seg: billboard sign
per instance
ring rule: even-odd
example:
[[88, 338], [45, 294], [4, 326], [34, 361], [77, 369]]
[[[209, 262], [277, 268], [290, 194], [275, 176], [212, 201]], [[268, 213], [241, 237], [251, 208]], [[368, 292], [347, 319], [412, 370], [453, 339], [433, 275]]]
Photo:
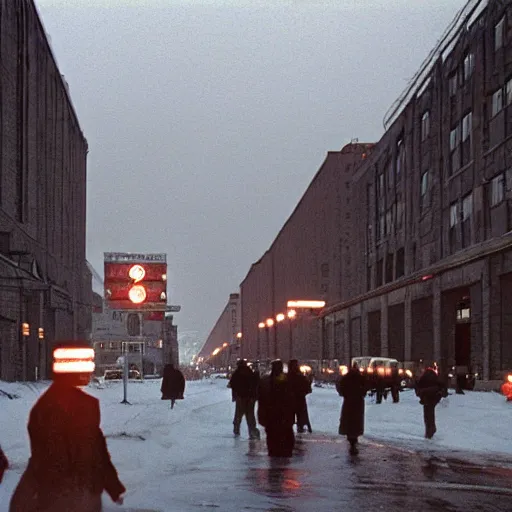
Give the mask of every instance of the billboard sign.
[[104, 270], [105, 298], [110, 309], [119, 310], [165, 311], [167, 306], [167, 267], [165, 254], [115, 253], [104, 253]]

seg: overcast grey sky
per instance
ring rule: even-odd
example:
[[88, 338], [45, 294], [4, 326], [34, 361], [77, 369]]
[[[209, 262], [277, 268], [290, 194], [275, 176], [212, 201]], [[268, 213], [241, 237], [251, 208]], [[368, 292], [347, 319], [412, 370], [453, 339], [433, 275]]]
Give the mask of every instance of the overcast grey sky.
[[382, 116], [405, 86], [465, 0], [224, 1], [120, 0], [36, 0], [60, 67], [69, 84], [73, 101], [89, 144], [87, 258], [99, 272], [103, 272], [103, 251], [162, 252], [168, 253], [170, 302], [183, 305], [176, 318], [181, 330], [195, 330], [205, 339], [232, 292], [236, 292], [252, 263], [260, 258], [292, 211], [329, 150], [338, 150], [356, 136], [361, 141], [377, 141], [383, 133]]

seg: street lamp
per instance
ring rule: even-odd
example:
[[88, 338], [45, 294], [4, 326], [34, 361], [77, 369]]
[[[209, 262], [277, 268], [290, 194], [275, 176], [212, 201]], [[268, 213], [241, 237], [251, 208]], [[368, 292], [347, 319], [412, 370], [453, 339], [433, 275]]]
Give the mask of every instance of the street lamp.
[[270, 359], [270, 328], [274, 326], [274, 322], [275, 323], [273, 318], [268, 318], [266, 321], [266, 331], [267, 351], [267, 358]]
[[275, 339], [274, 353], [274, 357], [277, 358], [278, 354], [278, 325], [286, 318], [284, 314], [280, 313], [276, 315], [276, 322], [274, 335]]
[[292, 359], [293, 355], [293, 336], [292, 321], [296, 318], [296, 314], [297, 316], [296, 310], [292, 309], [288, 310], [287, 314], [289, 327], [289, 359]]
[[260, 322], [258, 325], [258, 329], [257, 346], [257, 359], [260, 360], [261, 358], [261, 339], [260, 334], [263, 328], [264, 329], [265, 328], [265, 324], [264, 322]]

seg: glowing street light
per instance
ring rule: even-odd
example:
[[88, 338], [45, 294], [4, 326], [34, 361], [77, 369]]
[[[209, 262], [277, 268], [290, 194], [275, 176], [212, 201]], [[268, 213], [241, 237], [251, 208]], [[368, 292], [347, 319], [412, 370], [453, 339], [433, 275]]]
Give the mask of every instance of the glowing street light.
[[240, 339], [242, 338], [242, 332], [238, 332], [236, 336], [239, 340]]
[[284, 320], [285, 319], [285, 315], [283, 313], [279, 313], [276, 317], [276, 320], [278, 323]]
[[287, 312], [287, 317], [291, 320], [295, 318], [297, 314], [296, 310], [292, 309]]
[[274, 320], [272, 318], [268, 318], [266, 321], [266, 326], [269, 328], [273, 326], [274, 324]]
[[307, 309], [321, 309], [325, 307], [325, 301], [315, 300], [290, 300], [286, 303], [288, 308], [293, 308], [300, 309], [298, 308]]

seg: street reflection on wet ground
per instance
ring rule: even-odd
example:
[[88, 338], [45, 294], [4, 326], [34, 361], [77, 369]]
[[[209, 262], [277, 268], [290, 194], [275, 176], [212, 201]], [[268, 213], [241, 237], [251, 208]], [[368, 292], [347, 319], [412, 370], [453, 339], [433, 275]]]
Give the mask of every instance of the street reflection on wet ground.
[[340, 437], [305, 434], [297, 438], [295, 454], [291, 459], [268, 458], [264, 441], [251, 441], [246, 455], [249, 459], [245, 479], [235, 485], [270, 499], [271, 505], [263, 510], [271, 512], [332, 511], [342, 505], [352, 508], [356, 506], [370, 507], [374, 510], [415, 512], [444, 511], [501, 511], [512, 510], [512, 469], [505, 467], [481, 466], [458, 459], [443, 456], [439, 454], [418, 454], [413, 452], [366, 441], [361, 442], [359, 456], [349, 456], [346, 442]]

